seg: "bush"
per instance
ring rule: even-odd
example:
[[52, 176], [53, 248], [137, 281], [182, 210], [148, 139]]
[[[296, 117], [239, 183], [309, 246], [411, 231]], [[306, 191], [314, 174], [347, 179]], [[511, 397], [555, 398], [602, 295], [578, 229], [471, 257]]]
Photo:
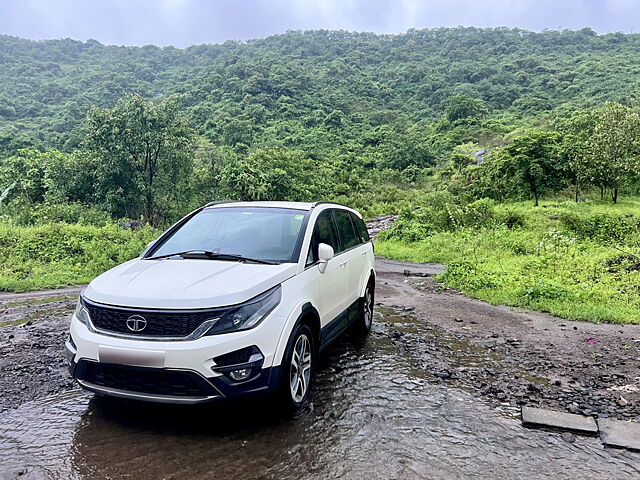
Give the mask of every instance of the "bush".
[[18, 225], [29, 226], [61, 222], [71, 224], [75, 223], [85, 225], [104, 226], [112, 222], [110, 214], [103, 210], [79, 203], [55, 203], [53, 204], [43, 203], [30, 207], [23, 207], [18, 209], [14, 209], [8, 219], [14, 222]]
[[102, 272], [118, 264], [135, 257], [144, 249], [148, 242], [155, 238], [159, 232], [149, 227], [136, 231], [126, 230], [112, 224], [102, 227], [54, 223], [33, 227], [24, 227], [0, 224], [0, 255], [3, 259], [0, 269], [0, 290], [21, 291], [49, 287], [56, 287], [73, 284], [87, 283]]
[[638, 233], [640, 227], [640, 223], [638, 219], [630, 215], [626, 216], [607, 213], [596, 213], [592, 214], [572, 212], [561, 212], [560, 221], [564, 228], [581, 239], [589, 239], [600, 243], [617, 242], [622, 242], [630, 236]]
[[427, 194], [421, 207], [403, 212], [397, 222], [386, 232], [381, 233], [381, 239], [394, 239], [412, 242], [421, 240], [435, 233], [442, 232], [451, 232], [463, 228], [477, 229], [505, 227], [512, 228], [524, 225], [524, 216], [510, 209], [496, 206], [495, 200], [487, 199], [480, 199], [466, 205], [458, 203], [453, 195], [445, 190]]

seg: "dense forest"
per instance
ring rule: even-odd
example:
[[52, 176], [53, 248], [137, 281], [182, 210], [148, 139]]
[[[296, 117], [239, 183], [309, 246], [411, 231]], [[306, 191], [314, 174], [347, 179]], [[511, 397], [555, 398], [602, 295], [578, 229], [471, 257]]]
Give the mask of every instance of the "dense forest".
[[[450, 267], [442, 280], [463, 292], [494, 302], [547, 310], [571, 318], [640, 323], [640, 203], [633, 197], [640, 192], [640, 34], [596, 34], [593, 30], [533, 32], [506, 28], [457, 28], [414, 30], [398, 35], [328, 31], [292, 32], [252, 41], [176, 48], [105, 46], [96, 41], [52, 40], [38, 42], [0, 35], [0, 256], [0, 290], [18, 290], [82, 282], [138, 253], [161, 229], [198, 205], [217, 199], [334, 200], [356, 207], [367, 217], [400, 212], [400, 219], [377, 240], [378, 251], [394, 258], [444, 262]], [[121, 225], [146, 225], [135, 232]]]
[[[540, 186], [523, 176], [521, 185], [505, 185], [492, 174], [475, 196], [525, 195], [533, 198], [566, 187], [578, 173], [556, 164], [559, 157], [577, 156], [575, 151], [555, 149], [563, 140], [543, 131], [563, 129], [572, 135], [572, 147], [577, 144], [576, 138], [589, 136], [595, 120], [580, 118], [567, 124], [572, 116], [612, 101], [635, 109], [640, 78], [640, 35], [596, 34], [592, 30], [531, 32], [517, 29], [440, 28], [389, 35], [335, 31], [291, 32], [258, 40], [178, 48], [104, 46], [96, 41], [53, 40], [36, 42], [0, 35], [0, 162], [5, 159], [0, 178], [0, 194], [13, 185], [17, 170], [35, 178], [19, 181], [3, 197], [5, 207], [14, 199], [12, 211], [45, 203], [81, 202], [91, 204], [117, 218], [143, 217], [164, 224], [200, 202], [220, 198], [276, 198], [297, 199], [328, 198], [353, 202], [371, 214], [380, 213], [404, 195], [397, 190], [387, 191], [380, 185], [441, 182], [478, 159], [470, 154], [480, 150], [491, 151], [537, 129], [520, 143], [549, 160]], [[166, 104], [185, 135], [181, 136], [183, 160], [160, 158], [152, 213], [148, 199], [137, 205], [134, 193], [142, 189], [149, 195], [152, 188], [131, 175], [136, 166], [121, 166], [127, 159], [107, 158], [106, 144], [114, 138], [96, 138], [98, 108], [113, 108], [120, 99], [123, 115], [127, 108], [145, 108], [141, 101]], [[605, 180], [591, 182], [603, 192], [624, 186]], [[161, 192], [166, 184], [177, 185], [169, 195]], [[371, 201], [371, 191], [381, 198]], [[33, 221], [31, 212], [22, 221]]]

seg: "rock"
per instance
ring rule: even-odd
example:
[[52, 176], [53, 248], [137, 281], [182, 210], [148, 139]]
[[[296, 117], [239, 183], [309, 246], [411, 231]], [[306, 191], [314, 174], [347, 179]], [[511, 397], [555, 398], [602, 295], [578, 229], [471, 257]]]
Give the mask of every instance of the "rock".
[[600, 431], [600, 437], [604, 445], [614, 447], [631, 449], [640, 451], [640, 423], [601, 418], [597, 420]]
[[624, 397], [620, 397], [620, 398], [617, 402], [617, 403], [620, 407], [624, 407], [628, 405], [630, 403]]
[[576, 440], [576, 436], [573, 434], [569, 432], [564, 432], [561, 434], [561, 438], [565, 441], [569, 443], [574, 443]]
[[464, 321], [463, 319], [455, 318], [454, 317], [454, 321], [459, 323]]
[[439, 378], [446, 379], [451, 377], [451, 373], [448, 371], [441, 371], [435, 373], [435, 376]]
[[523, 406], [521, 411], [523, 425], [529, 427], [539, 427], [555, 429], [559, 429], [591, 435], [596, 435], [598, 432], [598, 427], [595, 421], [592, 417], [529, 407]]

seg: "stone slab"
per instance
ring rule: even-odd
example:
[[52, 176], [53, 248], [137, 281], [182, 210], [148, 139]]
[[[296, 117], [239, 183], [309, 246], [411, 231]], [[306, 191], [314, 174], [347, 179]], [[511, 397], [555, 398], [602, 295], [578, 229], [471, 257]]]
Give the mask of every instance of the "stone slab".
[[640, 423], [634, 422], [611, 419], [598, 419], [598, 425], [600, 432], [600, 438], [604, 445], [612, 447], [623, 448], [640, 451]]
[[521, 412], [523, 425], [530, 427], [548, 428], [559, 430], [565, 430], [577, 433], [596, 436], [598, 432], [598, 426], [592, 417], [573, 414], [530, 407], [523, 406]]

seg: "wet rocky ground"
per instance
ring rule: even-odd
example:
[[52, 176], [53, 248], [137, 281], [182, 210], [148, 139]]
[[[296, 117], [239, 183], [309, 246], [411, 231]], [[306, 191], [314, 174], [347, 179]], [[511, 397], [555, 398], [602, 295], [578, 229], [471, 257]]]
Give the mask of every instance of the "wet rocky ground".
[[522, 428], [518, 409], [505, 403], [494, 406], [472, 391], [467, 392], [439, 378], [431, 365], [424, 365], [424, 350], [409, 351], [397, 338], [412, 335], [461, 350], [469, 349], [448, 343], [448, 337], [423, 320], [381, 307], [376, 313], [372, 333], [364, 338], [344, 335], [321, 356], [313, 402], [296, 417], [285, 416], [268, 396], [199, 406], [148, 404], [99, 397], [74, 389], [28, 402], [0, 414], [0, 479], [184, 479], [350, 479], [441, 479], [466, 478], [517, 479], [637, 479], [640, 475], [640, 453], [604, 448], [598, 438]]
[[57, 290], [20, 294], [0, 294], [0, 393], [0, 412], [16, 407], [27, 401], [73, 388], [73, 383], [66, 372], [63, 345], [68, 334], [69, 317], [75, 306], [79, 288], [68, 288]]
[[640, 419], [640, 325], [598, 325], [581, 322], [571, 322], [534, 312], [520, 312], [504, 307], [497, 307], [442, 288], [429, 273], [435, 268], [382, 260], [378, 262], [379, 278], [377, 296], [378, 307], [387, 313], [387, 317], [415, 318], [424, 323], [428, 333], [418, 333], [399, 324], [389, 324], [388, 334], [399, 347], [420, 359], [418, 367], [432, 373], [431, 381], [465, 389], [483, 397], [493, 405], [536, 406], [605, 418]]
[[560, 478], [640, 478], [640, 453], [603, 448], [598, 439], [557, 432], [533, 431], [523, 428], [518, 417], [521, 404], [638, 422], [640, 395], [640, 327], [569, 322], [538, 313], [521, 312], [480, 302], [443, 288], [433, 278], [445, 268], [437, 264], [415, 264], [377, 259], [376, 318], [371, 336], [360, 340], [344, 335], [321, 359], [313, 403], [296, 418], [282, 418], [269, 400], [257, 399], [189, 408], [100, 399], [78, 389], [67, 376], [62, 348], [80, 287], [0, 297], [0, 478], [318, 478]]

